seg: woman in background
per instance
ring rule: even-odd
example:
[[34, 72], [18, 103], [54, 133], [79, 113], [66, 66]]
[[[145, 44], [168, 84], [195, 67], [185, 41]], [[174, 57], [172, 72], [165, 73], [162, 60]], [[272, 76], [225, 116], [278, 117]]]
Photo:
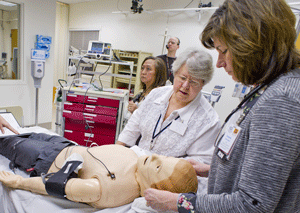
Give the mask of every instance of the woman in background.
[[300, 208], [300, 99], [300, 55], [295, 46], [296, 34], [295, 25], [296, 19], [291, 9], [284, 0], [225, 0], [224, 4], [219, 7], [210, 19], [202, 34], [202, 44], [208, 48], [215, 48], [219, 55], [216, 67], [223, 67], [228, 74], [243, 84], [256, 86], [230, 115], [225, 119], [228, 128], [224, 128], [226, 134], [220, 134], [215, 143], [215, 149], [210, 167], [193, 161], [194, 168], [199, 175], [209, 175], [207, 195], [183, 194], [177, 194], [151, 189], [145, 191], [145, 197], [149, 205], [154, 208], [166, 211], [171, 210], [182, 212], [254, 212], [275, 212], [290, 213], [299, 212]]
[[138, 107], [149, 93], [151, 90], [157, 87], [164, 86], [166, 82], [167, 78], [167, 72], [165, 64], [163, 60], [159, 58], [151, 56], [147, 57], [146, 57], [142, 63], [140, 77], [140, 79], [143, 91], [134, 97], [133, 100], [129, 101], [128, 108], [129, 113], [133, 113]]

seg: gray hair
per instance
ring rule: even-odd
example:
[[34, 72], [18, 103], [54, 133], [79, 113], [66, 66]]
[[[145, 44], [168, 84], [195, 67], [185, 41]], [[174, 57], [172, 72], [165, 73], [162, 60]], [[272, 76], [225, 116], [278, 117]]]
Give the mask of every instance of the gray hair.
[[188, 48], [178, 56], [173, 65], [173, 71], [174, 77], [176, 74], [183, 65], [186, 64], [188, 68], [188, 72], [190, 76], [198, 80], [203, 80], [205, 86], [212, 78], [214, 70], [212, 63], [212, 56], [208, 53], [202, 50], [195, 48]]

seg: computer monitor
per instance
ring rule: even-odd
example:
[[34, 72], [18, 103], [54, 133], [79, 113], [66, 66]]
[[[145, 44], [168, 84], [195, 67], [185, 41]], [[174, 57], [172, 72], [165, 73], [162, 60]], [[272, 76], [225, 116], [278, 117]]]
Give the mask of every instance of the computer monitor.
[[112, 52], [111, 43], [108, 43], [100, 41], [89, 41], [88, 49], [87, 53], [89, 54], [87, 55], [93, 55], [97, 58], [111, 58], [112, 54]]

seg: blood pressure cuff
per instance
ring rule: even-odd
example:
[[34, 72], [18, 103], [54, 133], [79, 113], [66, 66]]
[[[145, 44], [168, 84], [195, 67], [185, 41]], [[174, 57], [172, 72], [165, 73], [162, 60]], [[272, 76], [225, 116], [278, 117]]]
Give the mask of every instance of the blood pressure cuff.
[[65, 188], [67, 181], [71, 178], [76, 178], [77, 176], [78, 175], [74, 172], [78, 166], [83, 162], [81, 161], [67, 161], [65, 165], [62, 168], [62, 169], [55, 173], [51, 173], [48, 175], [52, 175], [45, 183], [45, 187], [47, 192], [49, 195], [61, 198], [65, 198], [66, 196], [65, 192]]

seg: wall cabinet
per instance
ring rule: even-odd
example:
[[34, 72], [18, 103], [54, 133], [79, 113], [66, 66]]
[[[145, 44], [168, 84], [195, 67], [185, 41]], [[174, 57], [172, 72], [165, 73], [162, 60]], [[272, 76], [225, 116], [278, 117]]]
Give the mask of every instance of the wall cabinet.
[[[136, 95], [140, 92], [141, 85], [140, 84], [140, 75], [141, 65], [144, 59], [149, 56], [152, 56], [152, 53], [145, 52], [139, 51], [133, 51], [121, 50], [115, 49], [114, 52], [120, 60], [124, 61], [133, 62], [134, 64], [133, 70], [133, 74], [131, 80], [131, 82], [130, 97], [134, 97]], [[127, 89], [129, 84], [129, 79], [128, 78], [118, 77], [113, 77], [113, 82], [112, 84], [114, 88], [116, 88]], [[130, 75], [130, 71], [129, 67], [125, 65], [115, 64], [114, 67], [114, 74]]]

